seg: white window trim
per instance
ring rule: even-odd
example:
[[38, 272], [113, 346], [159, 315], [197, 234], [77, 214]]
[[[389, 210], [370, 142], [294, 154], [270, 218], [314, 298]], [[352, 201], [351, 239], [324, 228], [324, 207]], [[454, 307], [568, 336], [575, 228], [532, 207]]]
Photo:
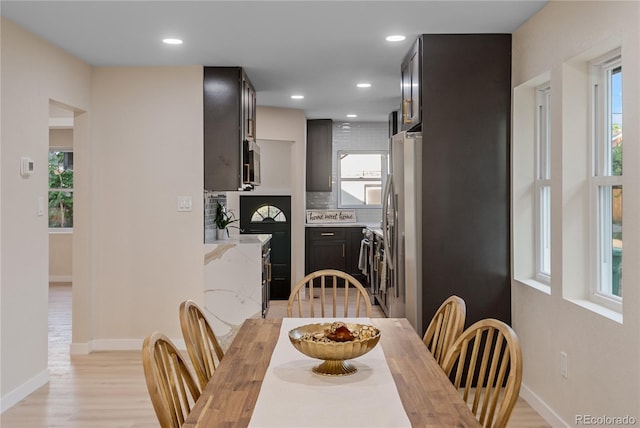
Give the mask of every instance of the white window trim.
[[[602, 211], [603, 206], [611, 207], [611, 201], [603, 204], [600, 187], [622, 186], [622, 176], [612, 176], [610, 169], [611, 162], [610, 153], [603, 141], [608, 137], [611, 124], [607, 122], [610, 116], [609, 107], [604, 106], [605, 101], [609, 99], [608, 83], [603, 77], [607, 71], [622, 65], [621, 50], [617, 49], [592, 61], [590, 68], [591, 83], [590, 106], [590, 137], [591, 145], [590, 156], [591, 172], [589, 188], [589, 204], [590, 210], [589, 223], [590, 237], [589, 241], [590, 275], [591, 280], [589, 284], [588, 295], [591, 302], [618, 313], [622, 313], [622, 298], [601, 291], [603, 267], [607, 262], [611, 263], [610, 256], [602, 262], [601, 253], [612, 254], [612, 244], [610, 239], [604, 239], [605, 234], [610, 236], [611, 220], [611, 214], [608, 210]], [[604, 232], [601, 225], [605, 226]]]
[[363, 180], [356, 178], [341, 178], [341, 156], [345, 154], [377, 154], [381, 155], [381, 176], [380, 181], [382, 190], [384, 188], [388, 171], [387, 164], [388, 166], [388, 152], [381, 150], [339, 150], [337, 153], [337, 208], [362, 209], [378, 209], [382, 208], [382, 205], [355, 205], [343, 204], [341, 199], [341, 183], [351, 181], [358, 182]]
[[551, 198], [549, 194], [547, 217], [544, 212], [545, 208], [542, 198], [542, 190], [547, 187], [551, 193], [551, 183], [550, 174], [551, 170], [550, 111], [550, 98], [551, 90], [549, 81], [536, 88], [535, 148], [534, 163], [535, 172], [534, 187], [534, 208], [535, 212], [534, 221], [534, 264], [535, 270], [533, 279], [550, 286], [551, 278], [551, 272], [550, 261], [548, 272], [543, 271], [543, 264], [545, 248], [550, 253], [551, 249], [550, 236], [550, 206]]
[[61, 228], [48, 228], [48, 232], [51, 234], [66, 234], [73, 233], [73, 228], [67, 228], [69, 227]]
[[[48, 232], [53, 234], [57, 233], [60, 234], [69, 233], [73, 233], [73, 227], [69, 228], [70, 227], [60, 227], [56, 228], [48, 227]], [[74, 188], [67, 188], [61, 189], [47, 187], [47, 224], [48, 222], [48, 202], [49, 192], [54, 191], [65, 191], [69, 192], [74, 193]], [[62, 152], [69, 152], [73, 153], [73, 148], [65, 147], [50, 147], [49, 152], [53, 151]]]

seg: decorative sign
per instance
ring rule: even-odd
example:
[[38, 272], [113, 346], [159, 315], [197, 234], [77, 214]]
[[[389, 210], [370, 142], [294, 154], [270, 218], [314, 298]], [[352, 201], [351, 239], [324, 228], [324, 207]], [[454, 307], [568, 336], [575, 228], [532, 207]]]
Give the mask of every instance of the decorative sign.
[[306, 210], [306, 224], [321, 223], [356, 223], [356, 215], [355, 210]]

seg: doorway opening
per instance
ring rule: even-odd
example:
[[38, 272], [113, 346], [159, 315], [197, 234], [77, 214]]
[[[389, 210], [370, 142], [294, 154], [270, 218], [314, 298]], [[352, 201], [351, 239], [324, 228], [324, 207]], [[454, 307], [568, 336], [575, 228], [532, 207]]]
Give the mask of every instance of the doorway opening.
[[240, 226], [242, 234], [272, 234], [270, 243], [272, 274], [270, 288], [270, 299], [275, 300], [285, 300], [289, 298], [291, 286], [291, 196], [271, 196], [263, 195], [247, 196], [241, 195], [240, 200]]
[[74, 110], [70, 107], [50, 99], [49, 106], [48, 178], [49, 283], [49, 312], [48, 316], [49, 350], [49, 365], [51, 370], [55, 370], [51, 363], [68, 362], [72, 337], [72, 279], [74, 182], [73, 152]]

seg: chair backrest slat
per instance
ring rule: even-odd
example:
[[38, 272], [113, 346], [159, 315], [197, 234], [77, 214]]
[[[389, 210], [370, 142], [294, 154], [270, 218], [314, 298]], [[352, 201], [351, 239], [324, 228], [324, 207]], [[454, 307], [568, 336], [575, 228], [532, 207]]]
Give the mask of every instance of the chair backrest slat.
[[454, 295], [444, 301], [433, 316], [424, 334], [423, 341], [439, 364], [442, 365], [442, 362], [450, 346], [461, 333], [464, 327], [466, 315], [466, 305], [463, 299]]
[[451, 377], [456, 388], [464, 384], [463, 399], [469, 403], [471, 389], [474, 391], [470, 408], [484, 427], [505, 428], [517, 400], [522, 379], [522, 355], [518, 339], [514, 331], [503, 322], [493, 319], [485, 319], [475, 323], [462, 333], [451, 346], [443, 361], [442, 367], [446, 374]]
[[217, 366], [224, 355], [224, 352], [218, 341], [216, 336], [203, 311], [193, 300], [187, 300], [181, 303], [179, 310], [180, 322], [183, 338], [201, 388], [203, 389], [206, 384], [215, 371]]
[[142, 359], [146, 383], [155, 413], [162, 428], [177, 428], [181, 427], [200, 395], [201, 389], [189, 370], [176, 347], [166, 336], [159, 332], [156, 332], [144, 339], [142, 350]]
[[[370, 318], [372, 307], [366, 290], [356, 278], [342, 271], [331, 269], [325, 269], [309, 273], [293, 287], [287, 306], [287, 316], [310, 317], [315, 317], [316, 311], [323, 317], [331, 316], [335, 318], [341, 312], [344, 317], [350, 317], [349, 312], [354, 304], [355, 317], [365, 316]], [[301, 305], [302, 295], [306, 285], [308, 288], [308, 305]], [[314, 284], [318, 287], [314, 290], [319, 293], [319, 299], [313, 298]], [[294, 309], [297, 305], [297, 314], [294, 315]], [[338, 311], [341, 304], [343, 306], [342, 311]], [[360, 310], [364, 306], [364, 314]]]

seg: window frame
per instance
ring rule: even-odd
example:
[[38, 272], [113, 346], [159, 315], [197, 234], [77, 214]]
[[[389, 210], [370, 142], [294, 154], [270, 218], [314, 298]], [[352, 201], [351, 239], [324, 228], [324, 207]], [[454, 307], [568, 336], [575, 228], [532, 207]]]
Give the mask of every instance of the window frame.
[[612, 216], [613, 188], [618, 186], [622, 189], [623, 175], [613, 175], [611, 169], [611, 92], [611, 73], [618, 68], [622, 69], [621, 49], [618, 48], [594, 60], [590, 64], [590, 156], [589, 202], [590, 218], [590, 247], [589, 252], [590, 264], [589, 300], [599, 305], [621, 313], [623, 298], [612, 294], [612, 278], [608, 273], [612, 268], [613, 237]]
[[[337, 207], [341, 209], [381, 209], [383, 204], [371, 205], [361, 204], [363, 205], [346, 204], [342, 202], [342, 182], [360, 182], [364, 180], [360, 178], [343, 178], [341, 168], [341, 160], [344, 155], [367, 155], [376, 154], [381, 156], [381, 176], [379, 180], [380, 182], [381, 194], [384, 189], [385, 184], [388, 173], [388, 151], [382, 150], [339, 150], [337, 153], [337, 191]], [[378, 181], [378, 179], [368, 179], [365, 181]]]
[[[534, 166], [535, 170], [534, 187], [534, 208], [535, 212], [534, 223], [534, 254], [535, 280], [550, 286], [551, 278], [551, 196], [551, 90], [550, 82], [548, 81], [535, 88], [536, 94], [535, 99], [536, 103], [535, 116], [535, 147]], [[547, 192], [546, 198], [542, 195], [546, 188]], [[544, 251], [548, 252], [547, 256]]]
[[[47, 203], [49, 200], [50, 192], [61, 192], [61, 191], [70, 193], [72, 198], [75, 202], [74, 188], [75, 184], [75, 174], [74, 176], [74, 186], [70, 188], [56, 188], [48, 187], [47, 193]], [[73, 227], [52, 227], [48, 226], [49, 233], [73, 233]], [[48, 153], [48, 157], [53, 152], [70, 153], [74, 153], [74, 150], [72, 148], [64, 147], [57, 147], [53, 148], [49, 148]], [[48, 202], [47, 205], [47, 224], [49, 224], [49, 207]], [[48, 170], [49, 168], [49, 162], [48, 164]]]

